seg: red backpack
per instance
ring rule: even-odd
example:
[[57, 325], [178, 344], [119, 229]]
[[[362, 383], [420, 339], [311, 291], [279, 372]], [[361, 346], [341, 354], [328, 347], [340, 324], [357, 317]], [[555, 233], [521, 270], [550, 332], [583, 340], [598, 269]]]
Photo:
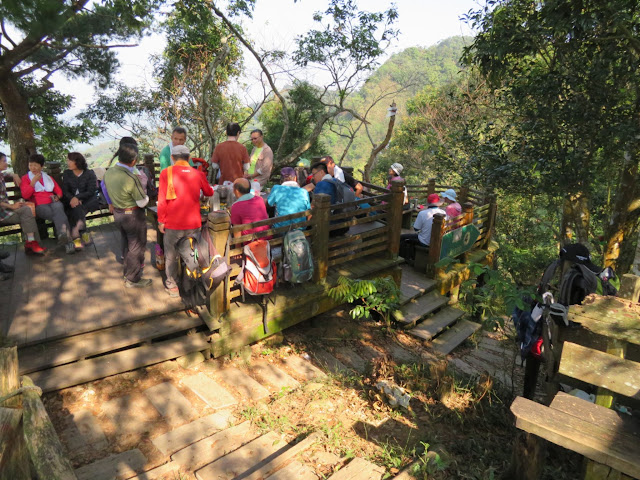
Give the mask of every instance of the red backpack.
[[277, 278], [276, 271], [276, 265], [271, 256], [270, 245], [267, 240], [260, 239], [251, 242], [243, 247], [244, 258], [241, 272], [236, 279], [236, 284], [240, 284], [244, 296], [245, 291], [251, 295], [267, 295], [272, 292]]

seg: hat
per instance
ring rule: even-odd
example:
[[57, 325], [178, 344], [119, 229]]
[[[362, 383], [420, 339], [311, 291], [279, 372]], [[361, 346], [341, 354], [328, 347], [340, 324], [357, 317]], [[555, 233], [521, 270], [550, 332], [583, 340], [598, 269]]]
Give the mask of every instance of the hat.
[[442, 202], [439, 196], [439, 195], [434, 193], [435, 194], [430, 194], [427, 198], [427, 202], [428, 206], [439, 206], [443, 203]]
[[174, 155], [190, 155], [190, 151], [188, 147], [185, 145], [178, 145], [173, 147], [171, 150], [171, 154]]
[[559, 257], [563, 260], [571, 261], [585, 266], [595, 273], [599, 273], [602, 269], [592, 263], [589, 250], [585, 245], [579, 243], [567, 245], [561, 248]]
[[394, 163], [389, 167], [398, 175], [400, 175], [402, 172], [404, 168], [400, 163]]
[[295, 172], [294, 168], [290, 167], [283, 167], [280, 172], [282, 177], [289, 177], [296, 176], [296, 172]]
[[442, 197], [446, 199], [453, 201], [451, 202], [456, 202], [456, 198], [457, 198], [456, 192], [452, 189], [447, 189], [446, 191], [442, 193]]

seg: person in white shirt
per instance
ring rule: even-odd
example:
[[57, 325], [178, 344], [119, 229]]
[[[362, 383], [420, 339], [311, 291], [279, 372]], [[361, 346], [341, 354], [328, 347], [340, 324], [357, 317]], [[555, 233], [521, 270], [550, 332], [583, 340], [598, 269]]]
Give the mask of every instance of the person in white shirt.
[[400, 255], [411, 265], [415, 257], [415, 246], [419, 245], [426, 248], [430, 245], [433, 219], [436, 214], [440, 214], [446, 217], [446, 212], [440, 208], [442, 202], [438, 194], [433, 193], [427, 197], [427, 208], [421, 211], [418, 215], [414, 224], [414, 229], [418, 232], [415, 234], [407, 234], [401, 235], [400, 246]]

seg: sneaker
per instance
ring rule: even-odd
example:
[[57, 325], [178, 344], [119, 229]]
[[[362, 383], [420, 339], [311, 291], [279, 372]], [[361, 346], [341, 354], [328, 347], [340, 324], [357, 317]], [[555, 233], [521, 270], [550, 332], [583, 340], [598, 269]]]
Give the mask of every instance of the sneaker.
[[83, 249], [84, 247], [81, 239], [79, 238], [77, 238], [73, 240], [74, 249], [77, 251], [79, 251]]
[[125, 287], [128, 288], [144, 288], [150, 286], [152, 282], [152, 279], [141, 279], [137, 282], [132, 282], [127, 279], [125, 279]]
[[165, 287], [165, 292], [172, 298], [176, 298], [180, 296], [178, 287], [169, 288]]
[[45, 249], [41, 246], [40, 246], [38, 242], [34, 240], [35, 241], [29, 241], [25, 243], [25, 253], [30, 254], [44, 255], [45, 251]]
[[81, 239], [85, 246], [91, 244], [92, 242], [91, 236], [90, 236], [88, 232], [85, 232], [81, 234]]
[[67, 254], [71, 254], [75, 253], [76, 249], [75, 248], [74, 242], [69, 242], [65, 244], [65, 253]]

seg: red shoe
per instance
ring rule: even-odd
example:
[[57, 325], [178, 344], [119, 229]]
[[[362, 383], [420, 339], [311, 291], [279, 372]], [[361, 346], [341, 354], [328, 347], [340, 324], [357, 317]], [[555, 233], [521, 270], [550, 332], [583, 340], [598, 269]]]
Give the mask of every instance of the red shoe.
[[25, 253], [30, 254], [30, 253], [40, 255], [44, 255], [45, 251], [45, 249], [39, 245], [40, 244], [36, 241], [25, 242]]

